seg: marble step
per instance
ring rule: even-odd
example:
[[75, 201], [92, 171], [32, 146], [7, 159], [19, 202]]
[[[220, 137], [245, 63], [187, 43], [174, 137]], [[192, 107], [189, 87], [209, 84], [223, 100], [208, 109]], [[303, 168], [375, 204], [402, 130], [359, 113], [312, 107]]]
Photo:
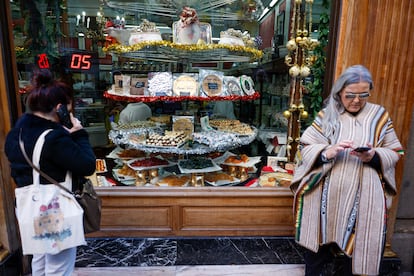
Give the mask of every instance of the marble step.
[[300, 276], [304, 275], [304, 265], [292, 264], [278, 264], [276, 265], [266, 264], [260, 265], [214, 265], [192, 266], [179, 266], [145, 267], [102, 267], [80, 268], [76, 268], [75, 271], [74, 276], [110, 276], [118, 274], [124, 276], [133, 276], [137, 275], [144, 276], [206, 276], [251, 276], [259, 276], [278, 275], [282, 276], [286, 275], [293, 276]]
[[[114, 272], [126, 272], [120, 275], [226, 275], [304, 275], [304, 269], [303, 248], [297, 245], [292, 237], [222, 237], [188, 238], [111, 238], [87, 238], [87, 245], [78, 247], [76, 266], [77, 275], [115, 275]], [[383, 260], [379, 276], [399, 276], [401, 261], [396, 257], [388, 257]], [[335, 268], [335, 264], [329, 264], [326, 268], [327, 273]], [[264, 270], [263, 274], [257, 274], [256, 269]], [[340, 264], [343, 260], [337, 258], [336, 263]], [[229, 269], [228, 274], [222, 274], [225, 269]]]

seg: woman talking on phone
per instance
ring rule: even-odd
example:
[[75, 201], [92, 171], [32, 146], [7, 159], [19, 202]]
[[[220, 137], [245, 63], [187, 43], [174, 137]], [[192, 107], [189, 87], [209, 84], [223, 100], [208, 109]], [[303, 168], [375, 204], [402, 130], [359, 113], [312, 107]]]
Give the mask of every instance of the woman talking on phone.
[[[59, 182], [64, 182], [67, 170], [72, 173], [72, 191], [80, 189], [85, 181], [85, 177], [94, 173], [96, 165], [95, 156], [89, 141], [88, 135], [77, 118], [71, 114], [73, 93], [71, 88], [53, 78], [52, 74], [49, 70], [39, 69], [33, 76], [32, 88], [27, 97], [26, 104], [29, 111], [22, 115], [7, 136], [5, 146], [5, 152], [9, 160], [13, 179], [18, 187], [23, 187], [33, 183], [32, 168], [25, 159], [19, 146], [19, 135], [21, 136], [26, 152], [31, 160], [34, 147], [38, 138], [45, 130], [52, 129], [46, 136], [39, 163], [40, 170]], [[74, 269], [76, 254], [76, 247], [63, 250], [56, 254], [39, 254], [33, 255], [32, 264], [32, 275], [71, 275]], [[40, 183], [51, 183], [41, 176]]]
[[373, 90], [373, 82], [369, 70], [360, 64], [347, 68], [334, 84], [326, 106], [318, 115], [311, 126], [307, 128], [300, 139], [302, 160], [297, 166], [291, 187], [295, 194], [296, 241], [305, 248], [306, 275], [321, 275], [324, 270], [324, 265], [332, 260], [335, 254], [344, 256], [348, 263], [342, 273], [338, 271], [330, 275], [378, 275], [385, 242], [387, 208], [391, 207], [388, 200], [397, 193], [395, 179], [395, 166], [403, 151], [388, 113], [382, 106], [367, 102]]

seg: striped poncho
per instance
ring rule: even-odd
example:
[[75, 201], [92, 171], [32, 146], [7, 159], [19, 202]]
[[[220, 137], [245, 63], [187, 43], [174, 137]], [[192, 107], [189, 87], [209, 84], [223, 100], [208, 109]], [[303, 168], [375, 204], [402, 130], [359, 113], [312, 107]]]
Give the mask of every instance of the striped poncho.
[[[395, 171], [395, 166], [402, 152], [401, 145], [393, 128], [392, 122], [384, 108], [378, 105], [367, 103], [363, 109], [355, 116], [346, 112], [341, 114], [339, 120], [340, 126], [337, 135], [337, 141], [331, 141], [322, 134], [321, 122], [324, 112], [320, 112], [312, 125], [306, 129], [301, 138], [302, 147], [301, 152], [302, 160], [297, 166], [291, 187], [295, 194], [294, 207], [296, 222], [296, 239], [299, 244], [315, 252], [323, 244], [336, 243], [348, 256], [352, 256], [353, 273], [374, 275], [378, 274], [385, 238], [387, 199], [396, 194]], [[381, 161], [381, 167], [380, 172], [368, 165], [361, 162], [359, 158], [350, 154], [351, 149], [347, 149], [339, 154], [333, 162], [325, 163], [320, 167], [314, 166], [321, 152], [329, 146], [343, 140], [352, 140], [355, 146], [364, 146], [368, 143], [372, 144]]]

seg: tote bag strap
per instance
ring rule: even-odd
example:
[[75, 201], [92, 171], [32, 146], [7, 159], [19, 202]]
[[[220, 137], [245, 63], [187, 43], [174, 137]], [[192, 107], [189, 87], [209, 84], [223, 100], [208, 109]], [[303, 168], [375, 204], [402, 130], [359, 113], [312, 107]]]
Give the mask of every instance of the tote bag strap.
[[19, 145], [22, 152], [27, 162], [32, 166], [33, 170], [32, 174], [33, 176], [33, 185], [40, 185], [40, 178], [39, 174], [45, 178], [52, 183], [58, 186], [62, 189], [71, 194], [73, 194], [71, 190], [72, 182], [72, 178], [69, 169], [66, 174], [65, 181], [64, 185], [63, 185], [39, 169], [39, 164], [41, 152], [45, 141], [45, 136], [53, 129], [48, 129], [41, 134], [36, 142], [33, 153], [32, 162], [28, 157], [26, 151], [25, 151], [23, 142], [21, 138], [21, 134], [22, 130], [20, 130], [19, 139]]
[[[39, 166], [40, 161], [40, 157], [43, 146], [45, 141], [45, 136], [53, 129], [47, 129], [49, 130], [45, 130], [38, 138], [35, 144], [32, 157], [32, 162], [35, 167], [40, 168], [40, 164]], [[33, 170], [33, 182], [39, 184], [39, 172], [35, 170]]]

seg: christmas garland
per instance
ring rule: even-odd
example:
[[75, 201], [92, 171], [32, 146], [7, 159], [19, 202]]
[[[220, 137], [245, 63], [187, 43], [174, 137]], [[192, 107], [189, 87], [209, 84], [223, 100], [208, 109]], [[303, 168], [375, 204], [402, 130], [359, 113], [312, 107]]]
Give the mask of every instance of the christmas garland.
[[232, 52], [240, 53], [238, 54], [242, 55], [246, 55], [250, 57], [252, 61], [262, 58], [263, 52], [260, 50], [250, 47], [234, 45], [218, 44], [179, 44], [168, 41], [163, 40], [161, 41], [146, 41], [135, 44], [129, 46], [116, 43], [103, 48], [103, 51], [117, 54], [121, 54], [140, 51], [147, 47], [168, 47], [174, 49], [185, 51], [191, 51], [198, 52], [214, 50], [219, 49], [226, 49]]

